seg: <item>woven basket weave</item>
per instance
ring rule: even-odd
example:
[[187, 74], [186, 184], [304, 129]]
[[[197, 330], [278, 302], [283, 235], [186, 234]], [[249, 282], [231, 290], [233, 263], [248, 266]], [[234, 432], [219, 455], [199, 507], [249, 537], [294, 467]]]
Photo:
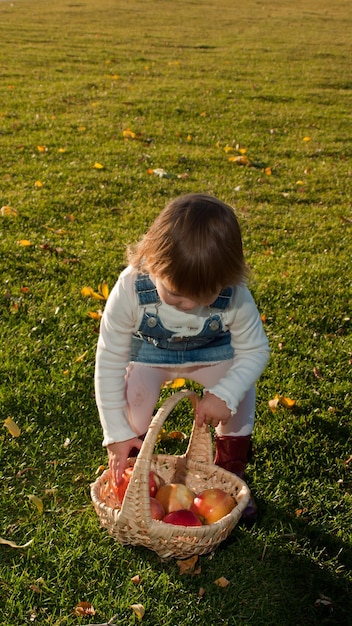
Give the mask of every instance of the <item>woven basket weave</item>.
[[[158, 435], [167, 417], [178, 402], [187, 398], [196, 406], [198, 395], [191, 391], [183, 390], [169, 397], [154, 416], [134, 465], [134, 469], [121, 508], [111, 508], [103, 499], [109, 472], [102, 474], [91, 486], [91, 497], [101, 524], [120, 544], [141, 545], [154, 551], [162, 558], [175, 557], [181, 559], [214, 551], [221, 542], [226, 539], [238, 522], [249, 501], [250, 492], [245, 482], [235, 475], [215, 465], [213, 461], [212, 442], [211, 434], [207, 426], [197, 427], [195, 421], [186, 454], [180, 456], [153, 454]], [[153, 469], [168, 483], [183, 483], [197, 494], [207, 488], [220, 488], [235, 497], [236, 505], [232, 511], [217, 522], [199, 527], [190, 527], [168, 524], [151, 518], [149, 490], [149, 473]]]

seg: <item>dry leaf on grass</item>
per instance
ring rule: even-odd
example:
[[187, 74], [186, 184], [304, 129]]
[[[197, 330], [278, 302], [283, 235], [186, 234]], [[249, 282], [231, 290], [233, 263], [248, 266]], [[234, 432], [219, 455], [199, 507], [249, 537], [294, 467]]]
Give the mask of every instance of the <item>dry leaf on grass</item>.
[[214, 581], [214, 584], [218, 586], [223, 588], [227, 587], [230, 583], [230, 581], [224, 577], [223, 576]]
[[89, 615], [95, 615], [96, 613], [95, 609], [94, 608], [91, 604], [92, 603], [81, 601], [83, 602], [78, 603], [74, 610], [74, 615], [76, 615], [82, 617]]
[[134, 604], [130, 607], [135, 614], [138, 618], [140, 620], [142, 619], [145, 613], [145, 609], [143, 605], [141, 604]]
[[24, 549], [26, 548], [32, 543], [33, 539], [32, 539], [26, 543], [21, 545], [19, 545], [12, 541], [4, 539], [5, 538], [0, 537], [0, 544], [2, 545], [6, 545], [13, 548], [20, 549]]
[[198, 557], [199, 556], [195, 555], [187, 559], [177, 560], [176, 564], [179, 567], [179, 571], [180, 575], [187, 573], [194, 573], [195, 565], [196, 565], [198, 561]]
[[7, 417], [9, 418], [6, 418], [3, 425], [7, 428], [9, 432], [13, 437], [17, 437], [20, 436], [21, 431], [17, 424], [15, 422], [11, 417]]

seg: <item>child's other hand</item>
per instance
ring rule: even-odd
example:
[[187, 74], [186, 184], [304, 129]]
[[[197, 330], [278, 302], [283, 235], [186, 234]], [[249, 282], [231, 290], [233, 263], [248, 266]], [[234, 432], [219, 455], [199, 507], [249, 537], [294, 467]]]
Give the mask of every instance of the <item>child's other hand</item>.
[[206, 392], [203, 398], [198, 403], [196, 414], [196, 422], [198, 427], [204, 424], [210, 424], [216, 427], [220, 423], [225, 424], [230, 417], [231, 413], [225, 402], [216, 396], [208, 392]]
[[136, 437], [122, 442], [116, 442], [107, 446], [109, 463], [109, 468], [111, 473], [113, 484], [118, 485], [122, 479], [122, 475], [126, 467], [129, 454], [132, 448], [136, 447], [136, 448], [140, 449], [144, 441]]

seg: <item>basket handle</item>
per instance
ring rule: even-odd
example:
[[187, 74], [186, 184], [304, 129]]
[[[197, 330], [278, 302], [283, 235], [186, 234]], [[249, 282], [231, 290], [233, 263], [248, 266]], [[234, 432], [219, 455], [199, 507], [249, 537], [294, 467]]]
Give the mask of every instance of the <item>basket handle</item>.
[[[162, 405], [154, 416], [152, 420], [135, 463], [133, 473], [125, 494], [120, 513], [120, 519], [130, 520], [136, 514], [148, 524], [151, 520], [149, 496], [149, 475], [152, 457], [157, 439], [160, 431], [166, 419], [176, 405], [183, 399], [188, 398], [191, 402], [195, 410], [200, 397], [194, 392], [190, 390], [181, 390], [168, 398]], [[193, 427], [187, 450], [183, 458], [191, 459], [205, 462], [209, 464], [213, 462], [212, 443], [211, 434], [207, 425], [198, 427], [194, 421]], [[197, 451], [200, 447], [203, 451], [201, 460]], [[138, 491], [138, 497], [136, 497]]]

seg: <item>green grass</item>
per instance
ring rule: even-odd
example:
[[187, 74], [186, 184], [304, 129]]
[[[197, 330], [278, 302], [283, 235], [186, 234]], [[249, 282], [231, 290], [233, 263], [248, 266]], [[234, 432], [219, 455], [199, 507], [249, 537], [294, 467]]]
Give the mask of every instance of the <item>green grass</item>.
[[[20, 544], [34, 540], [26, 550], [0, 545], [0, 626], [71, 625], [107, 622], [113, 615], [116, 625], [139, 623], [129, 606], [141, 602], [147, 609], [142, 624], [169, 626], [215, 624], [246, 626], [351, 625], [351, 438], [351, 205], [352, 201], [351, 138], [352, 85], [350, 36], [352, 17], [348, 0], [309, 0], [235, 3], [231, 0], [115, 1], [17, 0], [0, 2], [0, 190], [0, 205], [15, 208], [17, 216], [0, 216], [2, 281], [1, 294], [1, 393], [2, 421], [11, 416], [22, 430], [16, 439], [3, 427], [0, 433], [1, 521], [0, 536]], [[260, 519], [252, 529], [238, 527], [213, 555], [200, 557], [201, 573], [181, 576], [174, 560], [165, 563], [144, 548], [121, 547], [101, 529], [90, 502], [89, 486], [106, 457], [92, 391], [97, 324], [86, 314], [100, 305], [80, 296], [83, 285], [96, 286], [105, 279], [111, 288], [124, 264], [125, 244], [138, 239], [168, 200], [188, 191], [207, 191], [234, 205], [241, 221], [247, 260], [252, 269], [250, 286], [265, 321], [273, 357], [258, 385], [257, 419], [254, 434], [256, 456], [246, 477], [260, 507]], [[186, 407], [179, 405], [166, 426], [190, 432], [191, 420]], [[295, 408], [271, 412], [267, 403], [277, 394], [296, 400]], [[72, 614], [80, 601], [92, 602], [97, 615], [80, 618]], [[239, 166], [228, 159], [239, 154], [238, 147], [246, 148], [252, 167]], [[28, 495], [41, 497], [45, 509], [41, 516]], [[161, 179], [147, 171], [163, 167], [170, 177]], [[225, 589], [213, 585], [221, 575], [231, 582]], [[130, 128], [137, 138], [124, 140], [123, 131]], [[139, 586], [130, 582], [135, 573], [142, 577]], [[31, 241], [29, 248], [17, 244], [23, 238]], [[334, 605], [317, 603], [325, 595]]]

